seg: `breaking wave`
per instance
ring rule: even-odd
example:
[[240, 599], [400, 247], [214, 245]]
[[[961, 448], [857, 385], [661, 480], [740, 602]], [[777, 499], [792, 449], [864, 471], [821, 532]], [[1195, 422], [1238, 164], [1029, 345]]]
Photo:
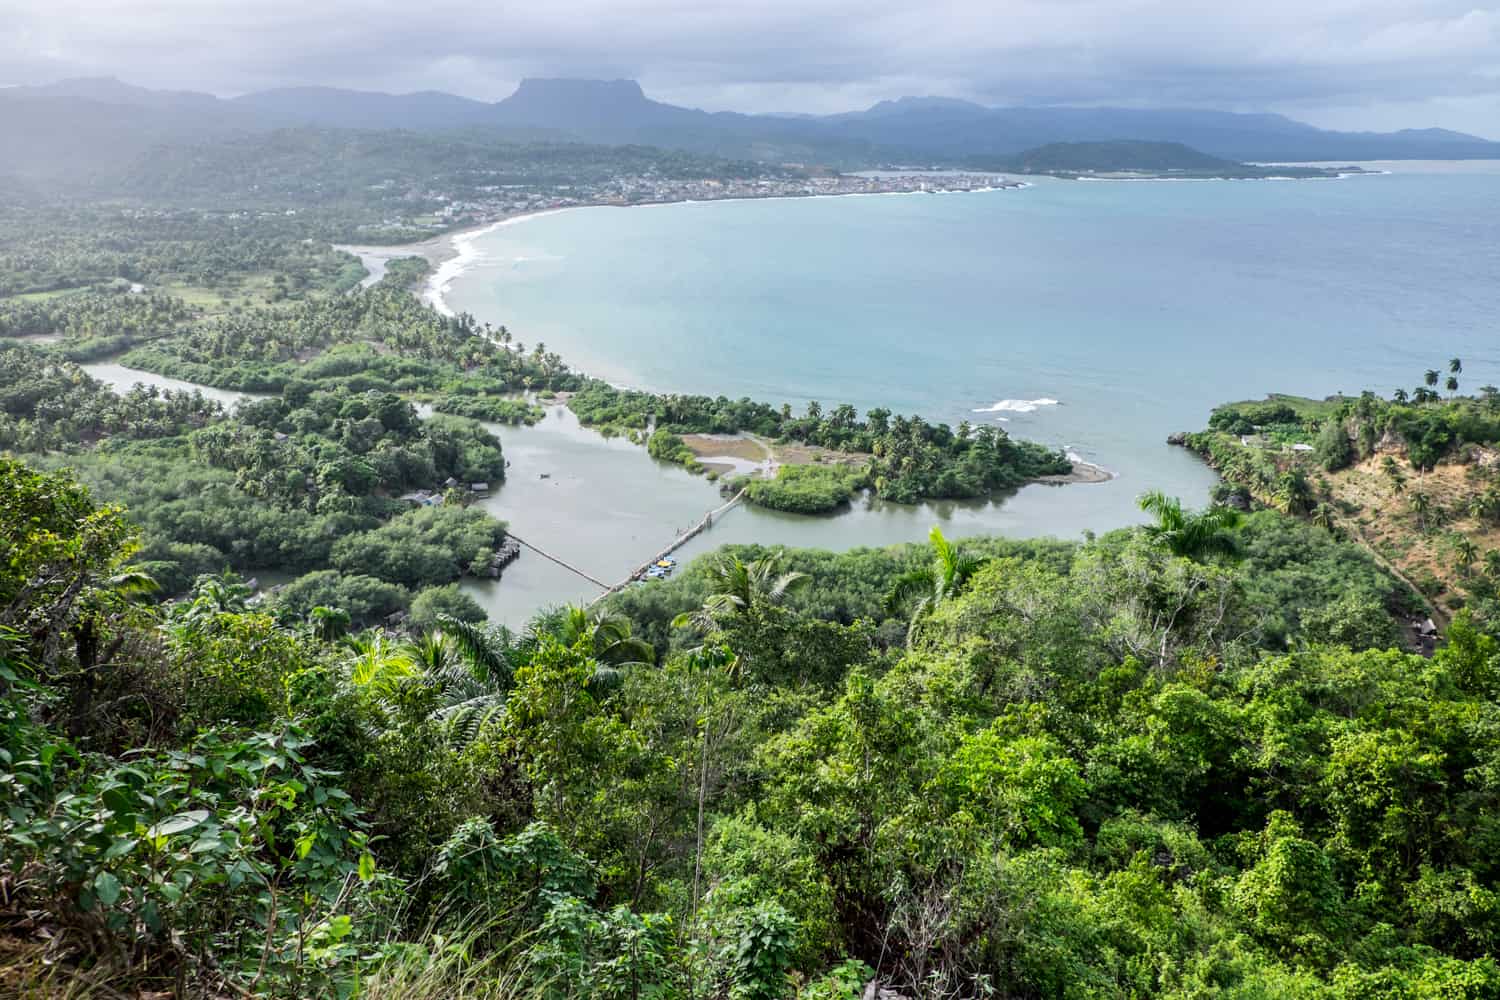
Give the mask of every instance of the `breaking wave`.
[[1050, 398], [1039, 398], [1030, 400], [1014, 399], [1001, 400], [988, 407], [977, 408], [972, 412], [981, 413], [994, 413], [1005, 412], [1028, 413], [1033, 412], [1042, 407], [1060, 405], [1058, 400]]

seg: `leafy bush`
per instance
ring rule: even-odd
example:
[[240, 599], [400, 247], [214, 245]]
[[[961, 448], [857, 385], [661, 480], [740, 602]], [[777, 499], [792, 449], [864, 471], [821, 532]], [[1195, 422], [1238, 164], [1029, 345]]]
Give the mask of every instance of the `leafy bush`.
[[751, 502], [773, 509], [806, 514], [827, 513], [845, 504], [855, 496], [864, 483], [864, 473], [846, 466], [809, 464], [805, 465], [781, 465], [774, 479], [749, 479], [747, 497]]
[[438, 626], [442, 617], [449, 617], [466, 623], [480, 623], [485, 621], [487, 616], [483, 608], [455, 583], [421, 590], [411, 602], [407, 625], [415, 631], [427, 631]]
[[360, 573], [348, 573], [335, 570], [320, 570], [301, 576], [278, 590], [275, 597], [277, 609], [297, 619], [306, 617], [318, 606], [341, 609], [357, 625], [373, 624], [399, 611], [405, 610], [412, 601], [411, 593], [402, 586]]

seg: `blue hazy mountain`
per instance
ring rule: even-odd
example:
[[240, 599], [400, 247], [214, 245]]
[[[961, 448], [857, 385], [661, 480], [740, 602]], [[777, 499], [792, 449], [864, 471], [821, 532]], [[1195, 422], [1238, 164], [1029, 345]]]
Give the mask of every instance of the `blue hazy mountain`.
[[322, 87], [279, 88], [226, 99], [190, 91], [156, 91], [108, 78], [84, 78], [42, 86], [0, 88], [0, 134], [20, 138], [0, 150], [0, 172], [23, 176], [60, 169], [63, 176], [82, 176], [105, 167], [88, 164], [86, 154], [108, 148], [112, 159], [129, 158], [161, 143], [293, 126], [430, 131], [489, 128], [517, 136], [542, 134], [585, 142], [650, 145], [737, 158], [824, 163], [843, 167], [895, 162], [956, 163], [1007, 156], [1058, 143], [1129, 141], [1182, 144], [1210, 156], [1237, 161], [1500, 158], [1500, 143], [1450, 130], [1427, 128], [1384, 133], [1327, 131], [1277, 114], [1249, 114], [1209, 110], [1047, 106], [993, 107], [942, 97], [906, 97], [880, 102], [862, 111], [828, 115], [715, 113], [652, 100], [634, 80], [526, 79], [510, 96], [492, 104], [435, 91], [393, 94]]

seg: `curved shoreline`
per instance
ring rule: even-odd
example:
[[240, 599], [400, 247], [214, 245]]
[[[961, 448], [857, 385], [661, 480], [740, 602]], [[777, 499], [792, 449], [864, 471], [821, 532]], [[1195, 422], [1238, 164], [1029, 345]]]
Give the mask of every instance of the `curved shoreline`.
[[937, 191], [855, 191], [788, 195], [740, 196], [719, 198], [642, 201], [629, 204], [606, 202], [583, 203], [523, 212], [468, 226], [406, 244], [374, 245], [339, 244], [335, 248], [357, 256], [370, 274], [362, 285], [378, 272], [370, 263], [378, 260], [380, 273], [388, 261], [401, 257], [419, 256], [427, 260], [432, 269], [418, 293], [418, 298], [445, 316], [457, 315], [445, 298], [452, 284], [481, 260], [473, 241], [501, 228], [534, 219], [585, 209], [610, 208], [623, 209], [728, 203], [946, 194], [968, 194], [1029, 189], [1035, 186], [1033, 182], [1017, 180], [1005, 184]]
[[[337, 247], [358, 257], [370, 271], [370, 261], [378, 261], [382, 272], [388, 261], [404, 256], [422, 256], [433, 269], [416, 292], [420, 300], [445, 316], [453, 317], [457, 313], [445, 298], [452, 284], [484, 259], [475, 244], [478, 239], [502, 228], [534, 219], [585, 209], [610, 208], [628, 209], [685, 205], [707, 205], [723, 202], [782, 201], [842, 198], [936, 194], [968, 194], [1032, 188], [1036, 185], [1028, 181], [946, 191], [878, 191], [647, 201], [624, 205], [602, 202], [563, 206], [519, 213], [455, 230], [414, 243], [383, 246], [342, 245]], [[1108, 483], [1118, 478], [1118, 474], [1069, 452], [1068, 457], [1074, 468], [1069, 473], [1038, 476], [1028, 481], [1026, 485], [1090, 485]], [[733, 471], [733, 467], [717, 468], [711, 455], [704, 463], [720, 472]]]

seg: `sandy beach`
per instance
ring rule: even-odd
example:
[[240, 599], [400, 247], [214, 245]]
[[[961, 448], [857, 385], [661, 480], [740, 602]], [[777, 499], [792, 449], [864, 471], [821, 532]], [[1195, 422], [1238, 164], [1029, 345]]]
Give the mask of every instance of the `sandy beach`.
[[800, 195], [768, 195], [761, 197], [735, 197], [638, 202], [626, 205], [607, 202], [583, 203], [518, 213], [442, 233], [414, 243], [389, 245], [336, 244], [334, 248], [357, 256], [369, 272], [359, 287], [368, 287], [380, 281], [390, 260], [420, 256], [429, 262], [430, 270], [418, 297], [444, 315], [455, 315], [445, 296], [450, 284], [482, 258], [475, 245], [477, 238], [503, 227], [534, 219], [586, 208], [618, 208], [627, 209], [689, 204], [713, 204], [719, 202], [776, 201], [835, 198], [912, 196], [938, 194], [966, 194], [1025, 189], [1034, 185], [1024, 180], [1004, 184], [947, 191], [890, 191], [823, 193]]

